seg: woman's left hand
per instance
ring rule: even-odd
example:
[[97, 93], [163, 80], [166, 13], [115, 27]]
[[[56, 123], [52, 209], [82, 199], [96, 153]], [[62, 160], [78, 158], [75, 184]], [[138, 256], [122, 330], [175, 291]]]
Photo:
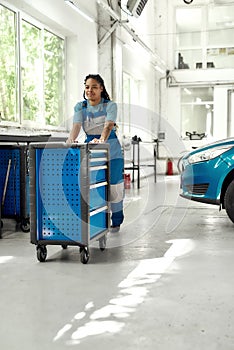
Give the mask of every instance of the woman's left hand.
[[104, 143], [104, 140], [95, 138], [89, 143]]

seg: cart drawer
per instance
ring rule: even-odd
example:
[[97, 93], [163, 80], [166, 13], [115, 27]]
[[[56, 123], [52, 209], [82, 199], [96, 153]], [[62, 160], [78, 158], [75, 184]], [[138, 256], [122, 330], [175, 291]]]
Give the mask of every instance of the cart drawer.
[[90, 168], [93, 167], [105, 165], [107, 164], [108, 156], [107, 150], [91, 150], [90, 155]]
[[107, 201], [107, 182], [101, 182], [103, 183], [95, 184], [90, 186], [90, 209], [91, 211], [101, 207], [105, 206]]
[[96, 150], [92, 149], [91, 151], [90, 149], [90, 156], [91, 154], [90, 158], [92, 159], [97, 158], [103, 158], [107, 159], [108, 154], [107, 151], [108, 150]]
[[107, 160], [104, 156], [104, 158], [95, 158], [90, 160], [90, 167], [99, 166], [105, 165], [107, 164]]
[[106, 181], [107, 177], [107, 165], [103, 165], [103, 166], [90, 167], [90, 184], [93, 184], [102, 182]]
[[108, 218], [107, 205], [99, 210], [95, 211], [94, 212], [90, 214], [90, 238], [96, 237], [95, 236], [108, 228]]

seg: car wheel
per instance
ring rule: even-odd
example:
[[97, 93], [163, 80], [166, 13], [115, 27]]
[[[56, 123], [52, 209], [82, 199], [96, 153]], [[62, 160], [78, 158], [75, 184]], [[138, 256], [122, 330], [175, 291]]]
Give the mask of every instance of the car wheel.
[[226, 191], [224, 198], [224, 203], [226, 211], [228, 216], [234, 224], [234, 179], [229, 185]]

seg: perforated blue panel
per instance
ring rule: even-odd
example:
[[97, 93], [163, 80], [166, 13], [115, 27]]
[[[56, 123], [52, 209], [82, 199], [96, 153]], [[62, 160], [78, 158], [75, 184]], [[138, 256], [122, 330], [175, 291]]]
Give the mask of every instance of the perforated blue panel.
[[6, 177], [9, 161], [11, 160], [9, 177], [8, 180], [5, 199], [4, 204], [2, 216], [20, 216], [20, 190], [21, 186], [20, 181], [20, 149], [0, 149], [0, 165], [1, 163], [0, 170], [0, 198], [2, 198], [3, 194]]
[[81, 241], [81, 192], [79, 184], [80, 168], [80, 148], [50, 149], [36, 149], [36, 160], [37, 174], [38, 178], [36, 182], [37, 198], [38, 202], [37, 209], [38, 226], [37, 230], [39, 239], [66, 241]]

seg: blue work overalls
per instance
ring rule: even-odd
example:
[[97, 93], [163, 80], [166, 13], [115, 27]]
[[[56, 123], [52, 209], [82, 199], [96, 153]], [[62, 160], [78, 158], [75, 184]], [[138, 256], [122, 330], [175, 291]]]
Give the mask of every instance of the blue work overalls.
[[[123, 207], [124, 185], [123, 179], [124, 163], [123, 156], [120, 144], [114, 129], [113, 128], [106, 143], [110, 144], [110, 198], [111, 218], [113, 227], [120, 226], [122, 223], [124, 218], [123, 211]], [[99, 139], [104, 126], [107, 113], [106, 110], [106, 106], [109, 100], [105, 100], [103, 104], [103, 110], [94, 113], [87, 111], [87, 101], [84, 101], [82, 105], [83, 122], [82, 125], [84, 130], [86, 134], [86, 138], [85, 142], [90, 142], [95, 138]]]

